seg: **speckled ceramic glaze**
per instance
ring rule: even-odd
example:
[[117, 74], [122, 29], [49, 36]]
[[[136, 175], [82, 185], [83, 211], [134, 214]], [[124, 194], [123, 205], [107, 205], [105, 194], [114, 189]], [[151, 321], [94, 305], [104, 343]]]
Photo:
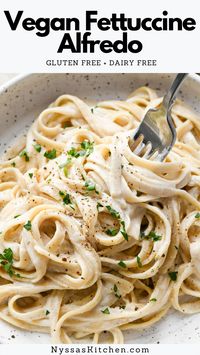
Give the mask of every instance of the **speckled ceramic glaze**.
[[[174, 75], [166, 74], [32, 74], [18, 77], [7, 84], [0, 89], [0, 152], [2, 153], [12, 142], [16, 136], [26, 131], [41, 110], [48, 106], [57, 97], [65, 93], [75, 95], [85, 100], [95, 100], [100, 101], [106, 99], [123, 99], [127, 97], [130, 92], [140, 86], [148, 85], [157, 91], [158, 95], [162, 95], [168, 87], [173, 79]], [[167, 316], [149, 329], [144, 329], [140, 331], [127, 331], [125, 334], [125, 342], [130, 343], [200, 343], [200, 315], [183, 315], [177, 312], [171, 311]], [[19, 330], [1, 321], [0, 322], [0, 343], [50, 343], [50, 337], [45, 334], [35, 333]], [[196, 75], [190, 75], [183, 84], [179, 93], [179, 97], [186, 102], [196, 111], [200, 113], [200, 78]]]

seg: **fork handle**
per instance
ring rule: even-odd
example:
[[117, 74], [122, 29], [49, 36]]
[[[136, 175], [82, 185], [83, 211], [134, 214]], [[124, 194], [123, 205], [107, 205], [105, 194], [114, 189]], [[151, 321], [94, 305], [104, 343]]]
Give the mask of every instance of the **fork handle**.
[[170, 110], [172, 105], [173, 105], [175, 98], [176, 100], [176, 95], [179, 88], [182, 82], [188, 74], [186, 73], [178, 73], [173, 82], [166, 95], [164, 96], [163, 101], [163, 106], [165, 107], [166, 111], [168, 111]]

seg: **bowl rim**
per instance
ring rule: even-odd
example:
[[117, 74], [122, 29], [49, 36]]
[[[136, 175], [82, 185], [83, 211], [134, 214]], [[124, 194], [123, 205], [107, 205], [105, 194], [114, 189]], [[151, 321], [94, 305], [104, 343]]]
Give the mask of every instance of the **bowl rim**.
[[[63, 73], [54, 73], [51, 72], [47, 73], [21, 73], [16, 75], [16, 76], [11, 79], [10, 79], [1, 85], [0, 86], [0, 95], [13, 86], [18, 83], [32, 76], [36, 75], [40, 75], [45, 74], [43, 75], [54, 74], [65, 74]], [[195, 73], [189, 73], [188, 75], [190, 79], [199, 83], [200, 85], [200, 75], [199, 75]], [[152, 74], [160, 75], [164, 75], [175, 74], [173, 73], [123, 73], [126, 75], [134, 74], [139, 75], [149, 75], [147, 74], [154, 75]], [[108, 75], [113, 75], [118, 74], [120, 75], [122, 73], [86, 73], [89, 75], [93, 74], [96, 75], [103, 75], [101, 74]], [[68, 73], [73, 75], [75, 74], [79, 74], [82, 75], [85, 73], [81, 73], [75, 72], [77, 73]]]

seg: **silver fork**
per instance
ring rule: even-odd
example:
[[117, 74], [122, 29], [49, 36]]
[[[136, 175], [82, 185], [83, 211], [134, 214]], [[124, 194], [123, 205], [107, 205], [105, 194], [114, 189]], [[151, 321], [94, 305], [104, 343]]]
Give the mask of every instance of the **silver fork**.
[[172, 106], [175, 100], [177, 92], [180, 86], [180, 85], [187, 75], [186, 73], [179, 73], [175, 78], [170, 88], [164, 97], [161, 106], [157, 109], [149, 109], [146, 114], [137, 130], [134, 134], [133, 138], [129, 144], [131, 149], [134, 153], [147, 159], [154, 159], [160, 161], [164, 160], [167, 155], [172, 148], [175, 142], [176, 138], [176, 131], [172, 120], [171, 113]]

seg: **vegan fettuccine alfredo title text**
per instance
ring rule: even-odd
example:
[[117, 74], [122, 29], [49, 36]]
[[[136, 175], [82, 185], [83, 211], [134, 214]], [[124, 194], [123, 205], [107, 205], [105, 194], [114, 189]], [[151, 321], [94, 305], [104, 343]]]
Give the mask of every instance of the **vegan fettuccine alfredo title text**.
[[[98, 11], [86, 11], [84, 24], [76, 17], [57, 17], [51, 18], [45, 17], [33, 18], [28, 16], [21, 10], [14, 13], [6, 9], [4, 13], [7, 23], [12, 31], [17, 31], [21, 29], [27, 31], [34, 32], [37, 37], [48, 37], [53, 31], [62, 32], [62, 37], [56, 49], [59, 54], [68, 51], [75, 53], [95, 53], [98, 47], [102, 53], [108, 53], [112, 52], [119, 53], [138, 53], [142, 51], [143, 47], [143, 43], [138, 39], [136, 34], [140, 31], [193, 31], [196, 27], [196, 22], [194, 18], [190, 17], [185, 18], [171, 17], [166, 10], [161, 13], [159, 17], [152, 18], [150, 17], [141, 18], [137, 17], [128, 17], [123, 13], [113, 13], [108, 17], [100, 17]], [[94, 38], [92, 33], [95, 28], [105, 33], [105, 38], [101, 40]], [[113, 41], [106, 38], [107, 31], [116, 31], [118, 34], [117, 40]]]

